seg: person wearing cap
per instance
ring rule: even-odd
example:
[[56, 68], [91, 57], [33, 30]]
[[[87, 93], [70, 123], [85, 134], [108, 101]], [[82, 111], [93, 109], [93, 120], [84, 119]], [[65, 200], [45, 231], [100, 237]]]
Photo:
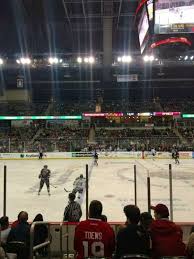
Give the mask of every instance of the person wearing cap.
[[151, 245], [149, 233], [143, 229], [138, 224], [140, 220], [140, 211], [138, 207], [134, 205], [128, 205], [124, 207], [124, 212], [127, 219], [126, 226], [120, 229], [117, 235], [116, 242], [116, 246], [115, 259], [120, 258], [125, 255], [138, 254], [150, 255], [150, 243]]
[[153, 258], [158, 258], [164, 256], [185, 256], [185, 245], [182, 240], [183, 234], [183, 233], [180, 227], [173, 222], [169, 220], [169, 211], [166, 205], [162, 204], [158, 204], [155, 206], [151, 206], [151, 209], [154, 210], [154, 215], [155, 219], [152, 223], [150, 227], [150, 231], [152, 240], [152, 246]]
[[76, 197], [74, 193], [70, 193], [68, 199], [69, 197], [69, 203], [66, 207], [64, 213], [63, 221], [74, 222], [79, 222], [82, 215], [82, 212], [81, 207], [79, 203], [75, 201], [75, 197]]

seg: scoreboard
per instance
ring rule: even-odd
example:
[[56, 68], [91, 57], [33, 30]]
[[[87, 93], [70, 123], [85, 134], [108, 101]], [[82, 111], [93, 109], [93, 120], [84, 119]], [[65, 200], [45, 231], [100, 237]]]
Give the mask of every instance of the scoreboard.
[[193, 1], [189, 0], [156, 0], [155, 3], [155, 18], [154, 31], [156, 34], [189, 33], [194, 33], [194, 0]]
[[179, 37], [186, 37], [187, 40], [194, 32], [194, 0], [140, 0], [136, 12], [136, 25], [138, 30], [140, 49], [142, 53], [151, 46], [155, 46], [152, 44], [157, 41], [161, 42], [172, 37], [178, 38]]

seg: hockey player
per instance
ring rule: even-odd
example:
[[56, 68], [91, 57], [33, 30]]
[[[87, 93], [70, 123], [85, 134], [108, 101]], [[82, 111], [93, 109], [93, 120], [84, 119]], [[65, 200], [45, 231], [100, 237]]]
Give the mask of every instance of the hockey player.
[[80, 176], [76, 178], [73, 184], [73, 188], [72, 193], [74, 193], [76, 195], [78, 191], [78, 199], [80, 199], [81, 195], [82, 194], [86, 184], [86, 180], [83, 176], [83, 174], [80, 175]]
[[43, 157], [43, 150], [41, 149], [39, 149], [39, 159], [42, 159]]
[[174, 147], [173, 147], [171, 152], [172, 156], [172, 159], [175, 159], [175, 155], [176, 151]]
[[94, 165], [98, 166], [98, 155], [96, 151], [94, 153]]
[[156, 155], [156, 150], [153, 148], [152, 147], [151, 152], [153, 159], [153, 161]]
[[179, 159], [179, 154], [178, 150], [176, 150], [174, 155], [175, 163], [176, 164], [180, 164]]
[[44, 167], [41, 171], [39, 175], [40, 183], [39, 192], [38, 190], [38, 194], [39, 196], [42, 188], [43, 188], [44, 184], [46, 184], [49, 197], [50, 195], [50, 185], [49, 180], [51, 172], [48, 168], [47, 164], [46, 166], [45, 164]]

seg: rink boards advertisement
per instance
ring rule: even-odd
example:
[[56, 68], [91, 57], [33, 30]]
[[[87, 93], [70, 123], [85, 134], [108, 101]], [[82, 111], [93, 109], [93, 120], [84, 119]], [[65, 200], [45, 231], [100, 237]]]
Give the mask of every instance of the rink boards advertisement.
[[[102, 152], [98, 152], [99, 158], [116, 159], [131, 159], [154, 159], [152, 158], [161, 159], [171, 159], [173, 155], [169, 152], [156, 152], [156, 155], [153, 157], [152, 153], [148, 151], [143, 152], [139, 151], [138, 152], [134, 151], [127, 152], [121, 151], [107, 151]], [[48, 152], [44, 154], [43, 159], [73, 159], [92, 158], [93, 156], [93, 152], [86, 152], [82, 151], [84, 152]], [[7, 160], [16, 159], [38, 159], [39, 155], [38, 153], [0, 153], [0, 159], [9, 159]], [[180, 151], [179, 153], [180, 159], [189, 159], [194, 158], [194, 152], [188, 152]]]

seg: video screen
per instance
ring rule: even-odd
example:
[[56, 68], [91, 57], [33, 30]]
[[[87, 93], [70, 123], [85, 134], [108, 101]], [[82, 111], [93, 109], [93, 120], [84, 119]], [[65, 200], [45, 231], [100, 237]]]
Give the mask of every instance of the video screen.
[[140, 20], [138, 26], [138, 31], [140, 47], [141, 52], [142, 54], [144, 50], [148, 39], [148, 37], [149, 23], [147, 14], [146, 7], [144, 7]]
[[194, 33], [194, 0], [156, 0], [155, 3], [155, 24], [154, 28], [155, 34], [184, 33]]

